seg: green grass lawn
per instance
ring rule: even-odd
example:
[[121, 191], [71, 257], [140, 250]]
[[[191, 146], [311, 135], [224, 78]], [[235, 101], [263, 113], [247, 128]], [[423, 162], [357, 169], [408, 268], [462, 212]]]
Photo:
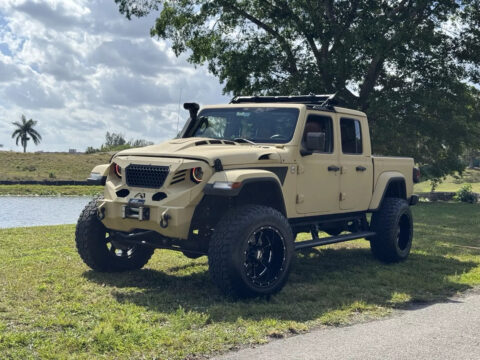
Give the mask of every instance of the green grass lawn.
[[209, 280], [206, 259], [189, 260], [178, 253], [158, 250], [145, 269], [126, 273], [108, 274], [91, 272], [80, 260], [74, 247], [74, 226], [38, 227], [0, 230], [0, 357], [10, 359], [53, 359], [62, 358], [85, 359], [99, 358], [106, 359], [196, 359], [241, 346], [266, 342], [270, 339], [304, 331], [322, 325], [339, 325], [383, 316], [396, 309], [420, 302], [440, 301], [480, 284], [480, 205], [457, 203], [437, 203], [414, 206], [415, 226], [414, 244], [410, 258], [402, 264], [385, 265], [372, 258], [366, 241], [362, 240], [297, 253], [293, 270], [288, 283], [282, 292], [270, 298], [235, 302], [226, 300]]
[[101, 186], [73, 185], [62, 185], [58, 186], [46, 185], [0, 185], [0, 196], [9, 195], [31, 195], [54, 196], [92, 196], [99, 193], [103, 193], [105, 187]]
[[[456, 192], [463, 186], [467, 184], [472, 185], [472, 191], [480, 194], [480, 170], [466, 170], [463, 175], [463, 177], [457, 178], [451, 176], [447, 176], [445, 180], [440, 184], [438, 186], [434, 191], [445, 192]], [[416, 193], [423, 192], [431, 192], [431, 186], [430, 181], [425, 181], [414, 185], [414, 190]]]
[[107, 163], [112, 155], [107, 153], [85, 154], [53, 153], [24, 153], [0, 151], [0, 180], [86, 180], [92, 169], [97, 165]]

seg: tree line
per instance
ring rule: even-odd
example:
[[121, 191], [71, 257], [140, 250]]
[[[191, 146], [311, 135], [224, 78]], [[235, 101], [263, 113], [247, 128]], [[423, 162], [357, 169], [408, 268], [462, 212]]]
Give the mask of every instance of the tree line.
[[130, 148], [142, 147], [150, 145], [153, 145], [153, 142], [142, 139], [134, 139], [127, 141], [123, 134], [111, 132], [111, 133], [107, 131], [105, 137], [105, 142], [100, 148], [88, 147], [85, 152], [87, 154], [99, 152], [118, 151]]

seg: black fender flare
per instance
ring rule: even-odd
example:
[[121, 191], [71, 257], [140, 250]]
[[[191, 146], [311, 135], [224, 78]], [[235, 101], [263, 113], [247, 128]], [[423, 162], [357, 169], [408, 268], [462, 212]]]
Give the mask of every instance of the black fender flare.
[[207, 196], [236, 197], [241, 196], [243, 190], [247, 189], [251, 186], [257, 184], [262, 184], [267, 185], [272, 188], [275, 193], [276, 199], [277, 201], [280, 200], [280, 207], [278, 210], [282, 212], [286, 217], [286, 208], [281, 185], [277, 179], [273, 177], [255, 177], [257, 178], [246, 179], [242, 181], [238, 187], [230, 189], [225, 189], [215, 188], [213, 184], [207, 184], [204, 188], [203, 192]]

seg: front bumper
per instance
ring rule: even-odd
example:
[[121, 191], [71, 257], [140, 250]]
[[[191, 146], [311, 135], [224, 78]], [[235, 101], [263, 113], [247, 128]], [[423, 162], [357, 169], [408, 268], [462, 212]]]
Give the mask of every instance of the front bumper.
[[[189, 234], [190, 224], [190, 220], [193, 216], [195, 206], [183, 207], [159, 206], [146, 205], [142, 211], [143, 215], [143, 219], [133, 217], [132, 215], [126, 217], [125, 207], [128, 207], [128, 203], [109, 200], [102, 200], [99, 204], [98, 211], [104, 225], [109, 229], [130, 233], [136, 230], [151, 230], [170, 238], [187, 239]], [[144, 215], [148, 212], [148, 216]]]
[[189, 168], [202, 167], [206, 177], [210, 176], [212, 171], [204, 162], [185, 159], [153, 158], [136, 157], [130, 156], [128, 157], [116, 157], [113, 161], [124, 169], [131, 164], [154, 166], [159, 165], [170, 168], [169, 173], [160, 188], [136, 187], [126, 185], [125, 176], [120, 178], [110, 171], [106, 181], [104, 197], [98, 204], [98, 214], [104, 225], [109, 229], [129, 233], [139, 230], [152, 230], [167, 238], [188, 239], [190, 230], [190, 223], [197, 205], [203, 197], [204, 183], [197, 184], [192, 181], [189, 176], [183, 176], [180, 182], [178, 174], [186, 169], [188, 174]]

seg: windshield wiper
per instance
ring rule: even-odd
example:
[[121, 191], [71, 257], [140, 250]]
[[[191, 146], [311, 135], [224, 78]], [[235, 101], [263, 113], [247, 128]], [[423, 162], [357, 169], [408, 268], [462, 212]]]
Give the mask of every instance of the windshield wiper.
[[254, 145], [256, 145], [256, 143], [252, 141], [245, 138], [234, 138], [233, 141], [241, 143], [248, 143]]

